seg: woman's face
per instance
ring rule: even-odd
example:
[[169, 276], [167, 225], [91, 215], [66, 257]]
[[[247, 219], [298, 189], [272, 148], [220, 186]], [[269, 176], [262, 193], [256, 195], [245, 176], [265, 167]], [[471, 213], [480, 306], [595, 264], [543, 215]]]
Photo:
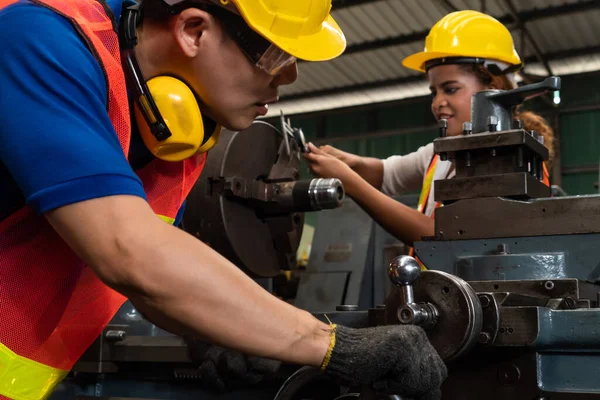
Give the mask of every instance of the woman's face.
[[455, 64], [449, 65], [441, 65], [431, 68], [428, 72], [428, 77], [432, 99], [432, 111], [436, 120], [447, 119], [448, 123], [447, 136], [454, 136], [462, 134], [462, 127], [464, 122], [470, 121], [471, 96], [480, 91], [487, 89], [477, 78], [475, 75], [464, 70], [460, 66]]

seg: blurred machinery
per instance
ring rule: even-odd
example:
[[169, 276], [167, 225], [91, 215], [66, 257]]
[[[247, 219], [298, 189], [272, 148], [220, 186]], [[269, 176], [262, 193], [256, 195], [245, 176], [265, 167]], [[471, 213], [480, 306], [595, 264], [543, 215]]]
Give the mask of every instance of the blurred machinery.
[[[309, 262], [300, 276], [294, 303], [297, 307], [313, 312], [323, 312], [336, 309], [339, 305], [348, 305], [365, 310], [383, 303], [386, 295], [393, 286], [387, 277], [386, 267], [395, 256], [409, 254], [409, 247], [399, 241], [380, 226], [350, 198], [345, 198], [342, 207], [320, 212], [317, 219]], [[418, 202], [418, 195], [403, 195], [395, 197], [396, 200], [416, 209]]]

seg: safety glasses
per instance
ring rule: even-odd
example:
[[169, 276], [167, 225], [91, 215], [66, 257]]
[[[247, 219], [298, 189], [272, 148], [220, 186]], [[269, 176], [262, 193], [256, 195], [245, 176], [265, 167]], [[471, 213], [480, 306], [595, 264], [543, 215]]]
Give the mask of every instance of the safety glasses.
[[233, 4], [229, 2], [224, 6], [217, 0], [189, 1], [175, 0], [165, 0], [165, 3], [169, 5], [170, 12], [174, 14], [181, 12], [184, 8], [195, 7], [203, 9], [221, 21], [226, 32], [238, 45], [247, 57], [249, 58], [250, 62], [268, 74], [273, 76], [278, 75], [285, 67], [294, 63], [296, 58], [283, 50], [256, 32], [246, 24], [245, 20], [241, 17]]

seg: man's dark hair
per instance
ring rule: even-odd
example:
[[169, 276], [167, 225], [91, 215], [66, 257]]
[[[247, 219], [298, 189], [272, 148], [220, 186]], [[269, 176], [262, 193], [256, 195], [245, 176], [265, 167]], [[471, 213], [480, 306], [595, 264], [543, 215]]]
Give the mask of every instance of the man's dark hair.
[[143, 0], [141, 4], [142, 16], [142, 20], [147, 20], [156, 23], [167, 21], [170, 16], [172, 15], [169, 10], [168, 5], [161, 0]]
[[[210, 5], [210, 2], [199, 0], [190, 0], [177, 4], [174, 9], [169, 7], [163, 0], [143, 0], [141, 3], [141, 12], [142, 20], [139, 22], [148, 21], [158, 24], [166, 23], [170, 16], [192, 7], [202, 9], [210, 13], [222, 26], [231, 25], [234, 21], [238, 23], [242, 21], [241, 17], [232, 15], [229, 11], [214, 5]], [[224, 32], [222, 40], [226, 41], [229, 36]]]
[[170, 7], [163, 0], [143, 0], [141, 3], [141, 7], [143, 19], [149, 20], [153, 22], [158, 23], [168, 20], [169, 17], [184, 10], [184, 9], [193, 7], [208, 10], [208, 2], [199, 0], [195, 1], [193, 0], [189, 0]]

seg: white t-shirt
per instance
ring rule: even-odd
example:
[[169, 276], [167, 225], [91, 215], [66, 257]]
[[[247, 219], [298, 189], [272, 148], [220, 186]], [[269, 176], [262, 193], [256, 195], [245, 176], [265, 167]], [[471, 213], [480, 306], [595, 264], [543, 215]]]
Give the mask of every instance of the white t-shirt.
[[[383, 160], [383, 177], [382, 192], [391, 196], [398, 194], [420, 190], [422, 187], [426, 172], [434, 155], [433, 143], [421, 147], [415, 152], [403, 156], [395, 155]], [[439, 160], [434, 175], [433, 181], [443, 179], [452, 178], [455, 174], [455, 169], [450, 161], [443, 161]], [[430, 216], [435, 206], [435, 201], [434, 196], [429, 196], [425, 214]], [[434, 183], [432, 183], [432, 190], [434, 190]]]

